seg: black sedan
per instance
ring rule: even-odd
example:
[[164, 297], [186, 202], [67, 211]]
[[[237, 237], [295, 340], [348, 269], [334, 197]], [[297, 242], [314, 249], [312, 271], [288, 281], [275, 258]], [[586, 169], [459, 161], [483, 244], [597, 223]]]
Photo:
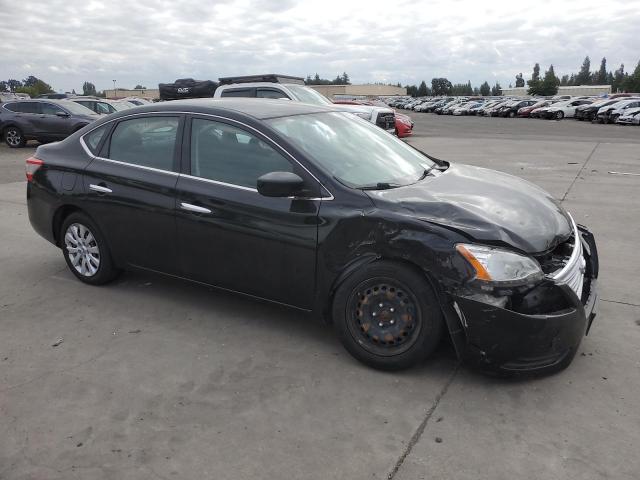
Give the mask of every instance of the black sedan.
[[97, 285], [113, 280], [122, 269], [141, 269], [179, 277], [314, 312], [334, 325], [346, 349], [361, 362], [384, 370], [413, 366], [433, 352], [445, 331], [450, 336], [458, 354], [499, 372], [548, 371], [567, 367], [595, 315], [598, 256], [593, 236], [573, 219], [548, 193], [525, 181], [503, 173], [435, 159], [411, 147], [368, 122], [329, 108], [276, 100], [242, 99], [201, 99], [154, 104], [107, 116], [58, 143], [40, 147], [27, 162], [28, 215], [35, 231], [60, 248], [71, 272], [82, 282]]

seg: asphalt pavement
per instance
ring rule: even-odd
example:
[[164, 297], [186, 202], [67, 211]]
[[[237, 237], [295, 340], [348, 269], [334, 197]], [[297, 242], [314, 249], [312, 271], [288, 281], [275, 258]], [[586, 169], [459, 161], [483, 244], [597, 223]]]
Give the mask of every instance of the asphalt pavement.
[[68, 270], [60, 252], [33, 232], [27, 220], [23, 161], [33, 152], [33, 146], [15, 151], [0, 145], [0, 479], [263, 479], [491, 479], [600, 479], [635, 480], [640, 477], [640, 294], [637, 274], [640, 264], [640, 176], [619, 173], [640, 174], [640, 129], [635, 127], [521, 119], [458, 118], [412, 113], [416, 126], [410, 143], [440, 158], [492, 168], [519, 175], [547, 189], [597, 235], [601, 266], [599, 315], [570, 368], [556, 375], [511, 381], [487, 377], [457, 363], [451, 344], [444, 342], [431, 361], [401, 373], [383, 373], [360, 365], [344, 351], [330, 328], [296, 311], [151, 274], [127, 273], [111, 285], [96, 288], [79, 283]]

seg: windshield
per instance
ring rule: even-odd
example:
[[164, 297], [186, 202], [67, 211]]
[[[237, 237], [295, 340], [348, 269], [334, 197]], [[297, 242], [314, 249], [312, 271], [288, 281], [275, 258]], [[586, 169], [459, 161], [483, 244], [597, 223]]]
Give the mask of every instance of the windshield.
[[287, 87], [296, 97], [297, 101], [309, 104], [315, 105], [328, 106], [333, 105], [327, 98], [318, 92], [308, 87], [291, 85], [287, 85]]
[[61, 101], [60, 104], [62, 106], [72, 114], [83, 115], [94, 115], [92, 116], [98, 115], [94, 111], [78, 103], [71, 101]]
[[266, 122], [308, 155], [324, 170], [345, 185], [354, 188], [387, 188], [414, 183], [424, 177], [425, 171], [435, 166], [434, 162], [416, 150], [369, 122], [357, 118], [350, 114], [335, 112], [322, 113], [275, 118]]

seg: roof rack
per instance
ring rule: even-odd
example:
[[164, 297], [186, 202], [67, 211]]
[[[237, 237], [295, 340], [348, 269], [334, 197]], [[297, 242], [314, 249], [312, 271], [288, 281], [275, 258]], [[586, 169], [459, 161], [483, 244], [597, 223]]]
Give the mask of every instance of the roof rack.
[[255, 75], [231, 77], [220, 77], [219, 80], [220, 85], [225, 85], [239, 83], [268, 82], [271, 83], [282, 83], [304, 85], [304, 78], [286, 75], [276, 74], [263, 74], [261, 75]]

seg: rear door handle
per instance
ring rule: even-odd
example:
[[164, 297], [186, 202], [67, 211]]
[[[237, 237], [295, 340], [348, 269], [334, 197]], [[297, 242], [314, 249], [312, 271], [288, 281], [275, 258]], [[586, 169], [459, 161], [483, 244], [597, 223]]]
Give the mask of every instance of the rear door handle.
[[89, 189], [100, 193], [112, 193], [112, 191], [111, 189], [100, 185], [90, 184]]
[[193, 212], [198, 213], [209, 214], [213, 212], [210, 209], [203, 207], [183, 202], [181, 202], [181, 208], [184, 210]]

